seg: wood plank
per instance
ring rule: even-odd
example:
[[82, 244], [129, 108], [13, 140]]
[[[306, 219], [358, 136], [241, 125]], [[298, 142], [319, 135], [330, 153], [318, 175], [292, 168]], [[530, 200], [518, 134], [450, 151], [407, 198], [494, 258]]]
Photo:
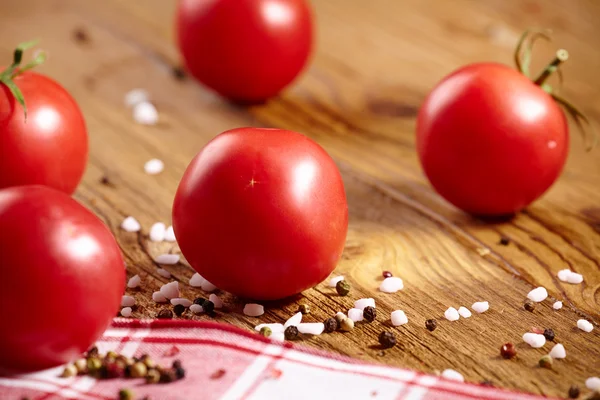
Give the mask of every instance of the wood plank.
[[[510, 62], [513, 45], [521, 30], [529, 25], [557, 27], [557, 43], [569, 49], [572, 57], [565, 69], [565, 95], [579, 104], [600, 123], [600, 85], [595, 77], [600, 65], [600, 28], [595, 22], [600, 15], [600, 2], [580, 0], [509, 2], [382, 0], [366, 8], [360, 0], [320, 0], [314, 2], [319, 23], [318, 48], [311, 67], [284, 95], [261, 106], [239, 108], [230, 105], [190, 81], [180, 82], [171, 77], [171, 67], [178, 63], [171, 32], [174, 3], [162, 0], [83, 2], [66, 0], [10, 2], [0, 19], [1, 57], [9, 57], [11, 43], [39, 36], [52, 57], [40, 70], [62, 82], [80, 102], [90, 129], [91, 161], [77, 196], [107, 222], [119, 240], [127, 259], [129, 275], [139, 273], [145, 285], [135, 295], [140, 305], [134, 317], [152, 317], [160, 308], [148, 298], [166, 280], [158, 275], [151, 257], [165, 251], [178, 251], [175, 245], [149, 243], [145, 235], [153, 221], [169, 222], [172, 198], [186, 165], [203, 144], [223, 130], [244, 125], [276, 126], [301, 131], [316, 139], [336, 158], [342, 170], [349, 199], [351, 222], [345, 254], [335, 273], [346, 275], [354, 288], [351, 296], [341, 299], [323, 284], [291, 300], [268, 304], [266, 316], [256, 319], [241, 315], [241, 301], [224, 294], [228, 307], [217, 319], [252, 329], [259, 321], [284, 321], [301, 303], [310, 303], [313, 311], [306, 319], [322, 320], [337, 311], [346, 311], [357, 297], [376, 297], [380, 319], [372, 324], [362, 324], [349, 334], [338, 333], [301, 341], [305, 344], [369, 360], [431, 372], [454, 367], [472, 382], [490, 379], [500, 386], [549, 395], [564, 395], [571, 384], [579, 384], [600, 369], [600, 329], [586, 335], [574, 327], [581, 315], [600, 322], [600, 159], [582, 151], [581, 141], [575, 137], [565, 174], [545, 197], [513, 220], [492, 223], [476, 220], [451, 208], [432, 191], [421, 173], [414, 150], [414, 116], [427, 91], [444, 75], [464, 63], [480, 60]], [[550, 371], [535, 367], [538, 358], [550, 349], [538, 350], [519, 344], [519, 359], [507, 362], [498, 358], [500, 345], [508, 340], [518, 344], [522, 334], [533, 326], [553, 328], [569, 354]], [[135, 125], [123, 103], [123, 94], [136, 87], [148, 88], [160, 112], [161, 122], [153, 128]], [[565, 301], [565, 309], [553, 312], [550, 299], [530, 314], [521, 308], [526, 293], [536, 285], [547, 286], [552, 298]], [[490, 312], [453, 323], [443, 320], [443, 311], [449, 306], [469, 305], [476, 300], [490, 300]], [[395, 295], [384, 295], [376, 291], [383, 268], [404, 278], [406, 289]], [[398, 334], [400, 346], [382, 353], [375, 341], [381, 329], [392, 329]], [[186, 285], [193, 271], [183, 264], [168, 268], [181, 283], [190, 299], [203, 293]], [[565, 285], [556, 279], [557, 270], [570, 267], [586, 276], [584, 285]], [[140, 235], [122, 232], [117, 226], [126, 215], [136, 215], [146, 230]], [[144, 175], [142, 164], [153, 156], [165, 160], [167, 169], [158, 176]], [[411, 322], [403, 328], [391, 328], [387, 319], [391, 310], [404, 308]], [[431, 334], [423, 326], [426, 318], [441, 318], [439, 328]], [[90, 40], [84, 43], [73, 40], [73, 30], [84, 28]], [[551, 46], [541, 46], [539, 68], [551, 54]], [[511, 239], [508, 247], [498, 244], [501, 235]], [[114, 186], [99, 184], [102, 176], [108, 176]]]

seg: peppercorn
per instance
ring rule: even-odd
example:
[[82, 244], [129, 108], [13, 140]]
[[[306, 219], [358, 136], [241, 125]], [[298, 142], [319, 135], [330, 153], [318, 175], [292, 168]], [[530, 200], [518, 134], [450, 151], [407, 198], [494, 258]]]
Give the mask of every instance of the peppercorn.
[[78, 371], [74, 364], [68, 364], [64, 369], [61, 375], [60, 376], [64, 378], [76, 376]]
[[345, 314], [341, 313], [337, 314], [336, 314], [335, 318], [339, 326], [340, 323], [341, 325], [342, 320], [343, 320], [348, 317]]
[[169, 383], [174, 381], [177, 380], [177, 376], [175, 371], [172, 369], [167, 369], [160, 371], [160, 382], [165, 383]]
[[87, 372], [87, 363], [86, 359], [80, 358], [74, 362], [74, 364], [77, 370], [78, 374], [83, 374]]
[[340, 330], [346, 332], [351, 331], [354, 327], [354, 321], [349, 318], [346, 317], [340, 322], [339, 327]]
[[311, 313], [310, 312], [310, 306], [306, 304], [301, 304], [299, 307], [298, 311], [302, 313], [303, 315]]
[[94, 375], [99, 371], [102, 366], [102, 361], [98, 358], [96, 357], [92, 357], [87, 359], [87, 368], [88, 374], [93, 375]]
[[199, 297], [195, 299], [194, 299], [193, 303], [198, 305], [203, 306], [204, 304], [207, 300], [203, 298]]
[[336, 290], [339, 295], [342, 296], [346, 296], [350, 291], [351, 287], [349, 283], [345, 280], [342, 280], [336, 283]]
[[265, 326], [261, 328], [259, 334], [265, 337], [267, 337], [271, 336], [272, 332], [272, 331], [269, 327]]
[[338, 328], [338, 323], [336, 319], [334, 318], [329, 318], [324, 321], [324, 332], [326, 333], [330, 333], [336, 331]]
[[132, 378], [140, 378], [146, 376], [147, 372], [147, 366], [142, 362], [136, 362], [131, 368], [130, 373]]
[[505, 359], [512, 359], [517, 353], [517, 351], [515, 347], [512, 343], [506, 343], [501, 346], [500, 352], [501, 356]]
[[504, 246], [508, 246], [510, 242], [510, 239], [508, 237], [504, 236], [503, 235], [500, 239], [499, 244]]
[[376, 318], [376, 310], [375, 308], [371, 306], [368, 306], [363, 309], [363, 318], [368, 322], [373, 322]]
[[182, 305], [182, 304], [178, 304], [173, 307], [173, 311], [177, 317], [180, 317], [185, 311], [185, 306]]
[[154, 360], [152, 360], [148, 354], [143, 354], [140, 358], [140, 362], [143, 362], [146, 366], [148, 368], [152, 368], [156, 367], [156, 364]]
[[572, 385], [569, 389], [568, 393], [568, 397], [572, 399], [575, 399], [579, 397], [580, 395], [580, 390], [578, 386]]
[[183, 379], [185, 376], [185, 370], [183, 368], [179, 367], [174, 369], [175, 370], [175, 374], [178, 380]]
[[107, 360], [109, 360], [114, 361], [118, 356], [118, 354], [116, 352], [112, 351], [108, 351], [105, 356], [104, 358]]
[[533, 312], [535, 309], [535, 303], [530, 300], [526, 300], [524, 303], [524, 309], [530, 312]]
[[425, 325], [426, 329], [430, 331], [434, 331], [437, 327], [437, 321], [434, 319], [429, 319], [425, 321]]
[[291, 325], [287, 327], [284, 332], [285, 339], [289, 340], [293, 340], [297, 338], [299, 332], [297, 327], [292, 325]]
[[594, 391], [585, 396], [583, 400], [600, 400], [600, 391]]
[[174, 78], [177, 80], [182, 81], [186, 79], [187, 77], [187, 75], [184, 69], [180, 66], [174, 66], [172, 69], [172, 73]]
[[160, 372], [156, 369], [152, 369], [148, 370], [146, 375], [145, 378], [146, 383], [150, 384], [157, 383], [160, 381]]
[[538, 363], [541, 368], [552, 369], [552, 366], [553, 362], [552, 357], [548, 355], [545, 355], [541, 357]]
[[209, 314], [213, 312], [215, 307], [214, 303], [211, 301], [207, 300], [202, 304], [203, 310], [205, 313]]
[[553, 341], [555, 338], [555, 334], [553, 330], [549, 328], [548, 328], [544, 330], [543, 334], [547, 341]]
[[122, 377], [124, 374], [125, 365], [122, 362], [118, 361], [111, 361], [113, 362], [109, 362], [105, 365], [106, 369], [106, 377], [109, 378], [115, 378]]
[[167, 309], [163, 309], [158, 313], [157, 318], [162, 319], [172, 319], [173, 317], [173, 313], [171, 310]]
[[98, 356], [99, 352], [97, 346], [93, 346], [88, 350], [86, 354], [86, 358]]
[[385, 278], [389, 278], [393, 276], [391, 272], [389, 271], [383, 271], [382, 275], [384, 279]]
[[384, 331], [380, 333], [379, 338], [379, 343], [385, 348], [390, 348], [395, 346], [396, 344], [396, 339], [395, 335], [391, 332], [387, 331]]
[[134, 393], [129, 389], [121, 389], [119, 392], [119, 400], [133, 400], [134, 398]]

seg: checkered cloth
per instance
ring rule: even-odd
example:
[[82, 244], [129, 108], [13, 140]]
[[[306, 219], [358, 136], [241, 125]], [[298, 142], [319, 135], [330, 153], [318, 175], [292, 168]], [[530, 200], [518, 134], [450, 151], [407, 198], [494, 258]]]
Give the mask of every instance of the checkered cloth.
[[285, 343], [275, 343], [261, 336], [229, 325], [207, 322], [172, 320], [143, 321], [117, 318], [97, 344], [101, 353], [113, 350], [130, 357], [147, 353], [161, 365], [170, 365], [175, 358], [181, 360], [187, 375], [183, 380], [167, 384], [147, 384], [141, 379], [96, 380], [90, 377], [59, 378], [61, 367], [36, 373], [12, 377], [0, 377], [0, 399], [22, 399], [43, 400], [68, 398], [79, 399], [117, 399], [120, 388], [132, 389], [137, 399], [147, 396], [156, 400], [179, 399], [191, 400], [232, 399], [409, 399], [413, 400], [426, 399], [454, 400], [463, 399], [509, 399], [514, 400], [541, 399], [536, 396], [452, 381], [412, 371], [371, 364]]

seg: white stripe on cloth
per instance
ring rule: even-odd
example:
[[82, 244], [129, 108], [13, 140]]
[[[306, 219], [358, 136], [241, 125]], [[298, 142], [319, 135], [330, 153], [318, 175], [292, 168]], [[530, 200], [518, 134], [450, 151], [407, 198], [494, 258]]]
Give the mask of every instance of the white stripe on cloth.
[[406, 400], [422, 400], [429, 390], [429, 388], [434, 386], [438, 382], [438, 378], [431, 376], [422, 376], [414, 382], [417, 386], [410, 387], [401, 399]]

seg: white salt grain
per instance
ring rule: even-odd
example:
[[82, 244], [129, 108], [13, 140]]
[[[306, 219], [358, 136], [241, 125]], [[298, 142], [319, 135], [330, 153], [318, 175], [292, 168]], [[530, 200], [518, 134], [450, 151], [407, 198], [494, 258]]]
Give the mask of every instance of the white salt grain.
[[164, 170], [164, 162], [159, 159], [151, 159], [145, 163], [144, 166], [144, 170], [147, 174], [152, 175], [156, 175], [160, 173]]
[[133, 110], [133, 117], [136, 122], [143, 125], [155, 125], [158, 121], [158, 112], [155, 106], [151, 102], [145, 101], [134, 105]]
[[165, 239], [165, 235], [166, 227], [164, 223], [158, 222], [154, 224], [153, 224], [150, 230], [149, 235], [150, 240], [154, 242], [161, 242]]
[[260, 324], [255, 327], [255, 331], [260, 331], [263, 327], [267, 327], [271, 329], [272, 333], [277, 333], [284, 332], [285, 329], [283, 324], [277, 323], [272, 323], [268, 324]]
[[488, 310], [489, 308], [489, 302], [485, 301], [481, 302], [477, 302], [473, 303], [471, 307], [474, 311], [478, 313], [482, 313]]
[[201, 287], [202, 284], [205, 280], [200, 274], [196, 273], [195, 272], [191, 278], [190, 278], [189, 282], [190, 286], [195, 287]]
[[161, 303], [167, 302], [167, 298], [159, 291], [155, 291], [157, 292], [153, 292], [152, 298], [154, 302]]
[[141, 282], [141, 277], [140, 279], [139, 275], [136, 275], [134, 276], [128, 280], [127, 287], [130, 288], [135, 288], [139, 286]]
[[571, 270], [567, 269], [563, 269], [563, 270], [558, 271], [557, 275], [559, 279], [560, 280], [564, 282], [568, 282], [567, 281], [569, 274], [570, 276]]
[[160, 292], [164, 297], [168, 299], [179, 298], [180, 296], [179, 288], [177, 280], [172, 282], [168, 283], [161, 286], [160, 291]]
[[555, 310], [559, 310], [563, 307], [563, 303], [560, 301], [556, 301], [553, 305], [553, 309]]
[[549, 354], [553, 359], [561, 359], [566, 358], [566, 351], [563, 345], [559, 343], [559, 344], [554, 345]]
[[353, 308], [348, 311], [348, 318], [355, 322], [362, 321], [364, 317], [363, 316], [363, 309]]
[[300, 312], [298, 312], [291, 317], [285, 322], [284, 327], [286, 328], [289, 326], [296, 326], [301, 323], [302, 319], [302, 313]]
[[189, 308], [189, 310], [195, 314], [199, 314], [203, 312], [203, 307], [197, 304], [192, 304]]
[[303, 334], [318, 335], [320, 335], [324, 330], [324, 323], [320, 322], [315, 322], [317, 323], [302, 323], [297, 326], [299, 332]]
[[548, 294], [547, 290], [543, 287], [537, 287], [529, 292], [527, 296], [528, 299], [534, 302], [541, 302], [547, 298]]
[[598, 377], [591, 377], [587, 379], [586, 378], [585, 384], [588, 389], [595, 391], [600, 391], [600, 378]]
[[264, 308], [262, 305], [251, 303], [244, 305], [243, 313], [248, 316], [255, 317], [256, 317], [260, 316], [264, 314]]
[[158, 274], [163, 277], [168, 279], [169, 278], [171, 277], [171, 273], [168, 271], [162, 268], [158, 268], [157, 271]]
[[132, 307], [136, 302], [134, 297], [126, 295], [124, 295], [123, 297], [122, 295], [121, 306], [122, 307]]
[[374, 298], [361, 298], [363, 299], [356, 300], [353, 307], [361, 310], [365, 310], [363, 309], [368, 306], [375, 308], [376, 307]]
[[336, 287], [337, 283], [340, 281], [344, 280], [344, 276], [339, 276], [332, 278], [329, 282], [329, 287]]
[[569, 275], [567, 278], [567, 282], [571, 284], [579, 284], [583, 282], [583, 276], [580, 274], [572, 272]]
[[588, 321], [584, 319], [581, 319], [577, 321], [577, 326], [579, 329], [589, 333], [590, 332], [593, 330], [593, 325]]
[[442, 372], [441, 376], [446, 379], [462, 382], [464, 382], [464, 378], [463, 375], [456, 371], [451, 369], [447, 369]]
[[403, 282], [401, 278], [397, 277], [390, 277], [385, 279], [384, 279], [379, 288], [380, 291], [387, 293], [394, 293], [398, 291], [403, 289]]
[[217, 289], [217, 287], [207, 280], [205, 278], [204, 281], [200, 284], [200, 288], [204, 291], [209, 292], [211, 292]]
[[170, 226], [166, 228], [164, 240], [170, 242], [175, 242], [176, 240], [174, 232], [173, 226]]
[[125, 307], [120, 311], [121, 316], [126, 317], [126, 318], [131, 317], [132, 313], [132, 308], [130, 307]]
[[131, 107], [135, 106], [137, 104], [142, 103], [148, 101], [149, 97], [148, 92], [143, 89], [134, 89], [126, 93], [124, 100], [126, 106]]
[[176, 254], [162, 254], [158, 256], [153, 260], [157, 263], [164, 265], [174, 265], [178, 263], [180, 258], [180, 256]]
[[128, 216], [122, 221], [121, 226], [122, 229], [128, 232], [137, 232], [141, 229], [141, 225], [140, 224], [136, 219], [131, 216]]
[[524, 342], [528, 344], [532, 347], [535, 348], [540, 348], [544, 346], [546, 341], [546, 340], [544, 336], [545, 335], [528, 332], [524, 334], [522, 338]]
[[468, 318], [472, 316], [472, 314], [470, 310], [463, 306], [460, 306], [458, 310], [459, 315], [464, 318]]
[[176, 305], [180, 304], [187, 308], [191, 306], [193, 303], [189, 299], [183, 298], [174, 298], [170, 300], [170, 302], [172, 305]]
[[271, 340], [276, 341], [282, 342], [285, 340], [285, 336], [283, 332], [273, 332], [269, 337]]
[[460, 316], [457, 310], [453, 307], [449, 307], [445, 312], [444, 315], [447, 320], [451, 321], [455, 321], [459, 319], [461, 317]]
[[223, 301], [215, 294], [210, 294], [209, 299], [214, 305], [214, 308], [219, 309], [223, 307]]
[[394, 326], [400, 326], [405, 324], [408, 323], [408, 319], [404, 311], [400, 310], [396, 310], [391, 313], [391, 321]]

